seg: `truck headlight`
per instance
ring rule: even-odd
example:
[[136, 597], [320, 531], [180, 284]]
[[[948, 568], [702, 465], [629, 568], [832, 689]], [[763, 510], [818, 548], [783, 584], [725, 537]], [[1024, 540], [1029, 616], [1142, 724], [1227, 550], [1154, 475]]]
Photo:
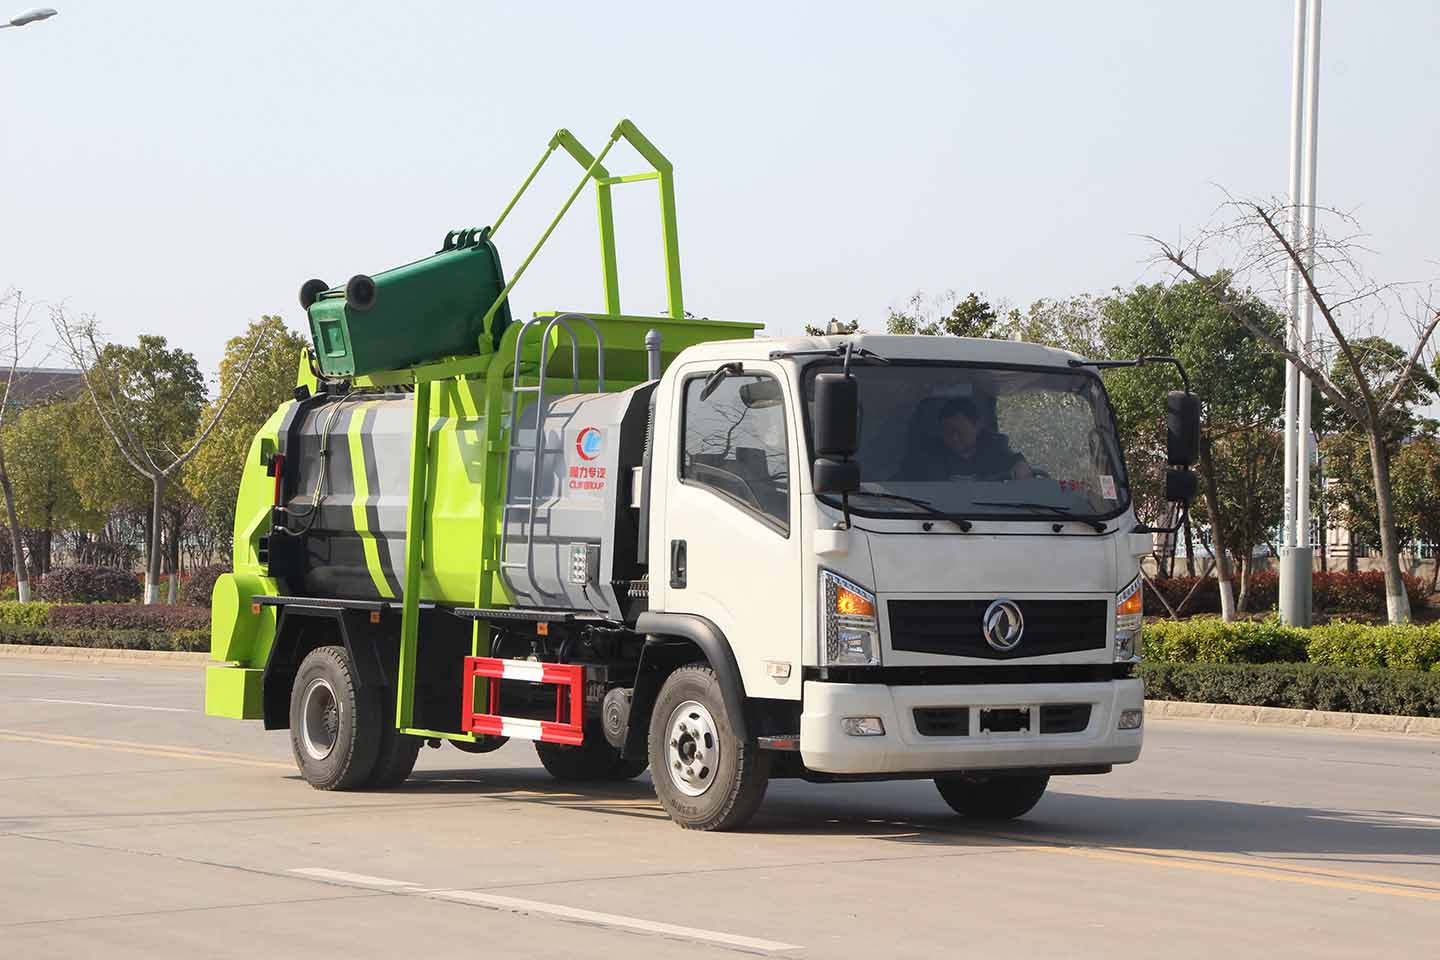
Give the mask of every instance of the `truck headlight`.
[[1142, 578], [1138, 577], [1117, 595], [1115, 625], [1115, 643], [1114, 660], [1118, 662], [1135, 662], [1141, 658], [1142, 648], [1143, 601], [1142, 588]]
[[873, 593], [833, 573], [821, 571], [821, 608], [822, 664], [829, 666], [873, 666], [881, 663], [879, 634], [876, 616], [876, 599]]

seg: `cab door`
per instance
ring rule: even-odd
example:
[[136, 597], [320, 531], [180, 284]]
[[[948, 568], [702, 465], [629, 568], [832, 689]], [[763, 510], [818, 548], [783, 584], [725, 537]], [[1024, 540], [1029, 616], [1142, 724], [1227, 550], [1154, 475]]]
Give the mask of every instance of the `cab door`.
[[[718, 363], [695, 362], [681, 367], [668, 392], [669, 416], [657, 416], [657, 424], [667, 424], [667, 463], [664, 468], [663, 536], [652, 540], [652, 596], [662, 600], [655, 608], [707, 617], [722, 629], [734, 650], [748, 697], [800, 699], [802, 634], [801, 588], [802, 562], [796, 475], [800, 463], [792, 392], [779, 366], [770, 362]], [[773, 676], [767, 660], [789, 665], [789, 677]]]

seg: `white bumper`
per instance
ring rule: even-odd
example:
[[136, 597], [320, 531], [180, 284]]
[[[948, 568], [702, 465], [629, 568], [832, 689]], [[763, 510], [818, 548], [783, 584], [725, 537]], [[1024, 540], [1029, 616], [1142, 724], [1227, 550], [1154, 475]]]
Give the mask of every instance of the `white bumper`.
[[[1139, 757], [1143, 730], [1118, 730], [1120, 710], [1143, 710], [1143, 683], [1139, 679], [1092, 683], [1018, 684], [933, 686], [895, 686], [805, 681], [800, 746], [804, 766], [819, 772], [853, 774], [920, 773], [926, 772], [1130, 763]], [[1087, 727], [1075, 733], [985, 733], [980, 728], [981, 707], [1033, 707], [1083, 703], [1091, 706]], [[916, 708], [971, 708], [968, 736], [930, 736], [919, 733], [914, 712]], [[884, 736], [848, 736], [841, 728], [845, 717], [880, 717], [886, 730]]]

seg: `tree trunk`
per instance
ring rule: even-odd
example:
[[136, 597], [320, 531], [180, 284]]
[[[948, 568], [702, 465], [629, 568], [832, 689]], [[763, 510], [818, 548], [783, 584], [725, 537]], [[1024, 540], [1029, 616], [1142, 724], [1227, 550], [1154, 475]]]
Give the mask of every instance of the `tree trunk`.
[[169, 567], [168, 590], [168, 604], [174, 606], [177, 601], [178, 580], [180, 567], [180, 543], [183, 518], [177, 517], [169, 531], [168, 558]]
[[1222, 528], [1218, 492], [1211, 454], [1210, 440], [1207, 436], [1201, 442], [1201, 468], [1204, 474], [1206, 502], [1211, 532], [1212, 551], [1216, 562], [1216, 574], [1222, 610], [1222, 618], [1226, 621], [1234, 621], [1236, 612], [1231, 569]]
[[1369, 441], [1373, 478], [1377, 503], [1377, 516], [1381, 541], [1382, 560], [1386, 583], [1387, 619], [1391, 624], [1411, 622], [1411, 612], [1400, 565], [1400, 543], [1394, 515], [1390, 477], [1389, 453], [1385, 446], [1384, 438], [1378, 430], [1371, 430]]
[[1245, 614], [1248, 610], [1249, 589], [1253, 564], [1253, 557], [1246, 557], [1242, 555], [1237, 555], [1237, 574], [1240, 585], [1239, 594], [1236, 601], [1236, 614]]
[[1356, 537], [1356, 532], [1352, 525], [1347, 528], [1347, 557], [1346, 566], [1347, 572], [1354, 573], [1358, 571], [1358, 557]]
[[46, 506], [46, 526], [43, 533], [41, 558], [39, 571], [42, 575], [50, 572], [52, 566], [54, 527], [53, 506]]
[[1185, 521], [1183, 531], [1187, 555], [1186, 561], [1187, 575], [1195, 578], [1196, 572], [1194, 553], [1194, 544], [1190, 514], [1188, 509], [1185, 514]]
[[20, 602], [29, 602], [31, 595], [30, 583], [24, 553], [24, 549], [15, 501], [13, 486], [4, 462], [3, 451], [0, 451], [0, 490], [2, 490], [12, 542], [17, 591], [17, 597]]
[[162, 556], [161, 519], [165, 480], [163, 475], [157, 474], [152, 477], [152, 507], [150, 521], [150, 544], [145, 576], [144, 604], [159, 604], [159, 584]]

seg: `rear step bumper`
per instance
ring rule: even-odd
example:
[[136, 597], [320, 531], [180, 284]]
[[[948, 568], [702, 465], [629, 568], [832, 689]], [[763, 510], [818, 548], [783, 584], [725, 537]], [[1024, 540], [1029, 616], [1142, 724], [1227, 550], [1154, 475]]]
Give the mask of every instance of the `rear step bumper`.
[[[462, 730], [470, 734], [501, 736], [568, 745], [583, 744], [583, 695], [584, 667], [580, 665], [563, 665], [530, 661], [467, 656], [464, 661], [462, 719]], [[499, 683], [488, 683], [486, 712], [475, 712], [475, 685], [479, 679], [507, 680], [556, 685], [556, 716], [554, 721], [507, 717], [499, 713]]]

